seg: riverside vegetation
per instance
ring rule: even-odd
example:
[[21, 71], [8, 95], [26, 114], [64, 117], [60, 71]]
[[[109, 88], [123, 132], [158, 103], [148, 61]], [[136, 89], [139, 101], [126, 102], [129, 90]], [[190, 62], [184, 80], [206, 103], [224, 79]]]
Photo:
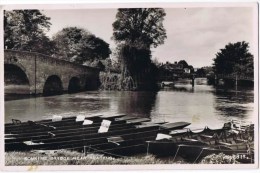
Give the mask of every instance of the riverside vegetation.
[[[58, 151], [52, 154], [45, 154], [25, 152], [9, 152], [5, 153], [5, 166], [14, 166], [37, 165], [129, 165], [152, 164], [191, 164], [186, 162], [180, 158], [174, 160], [173, 158], [157, 158], [152, 155], [148, 155], [142, 156], [131, 157], [115, 158], [98, 154], [89, 154], [85, 156], [81, 153], [70, 151], [65, 150], [63, 151]], [[217, 154], [210, 155], [204, 158], [199, 164], [240, 164], [236, 161], [234, 156], [228, 156], [221, 153]]]

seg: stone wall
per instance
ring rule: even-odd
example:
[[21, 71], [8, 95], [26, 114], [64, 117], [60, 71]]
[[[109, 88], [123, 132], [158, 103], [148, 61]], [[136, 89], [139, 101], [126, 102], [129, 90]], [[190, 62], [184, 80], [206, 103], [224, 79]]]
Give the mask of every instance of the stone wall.
[[78, 78], [80, 82], [80, 90], [89, 89], [97, 89], [99, 84], [99, 70], [95, 68], [91, 67], [84, 66], [47, 56], [42, 54], [29, 52], [16, 51], [10, 50], [5, 50], [4, 55], [4, 64], [11, 64], [16, 66], [20, 68], [26, 75], [28, 79], [29, 83], [30, 90], [30, 94], [38, 94], [42, 93], [46, 80], [50, 77], [54, 75], [60, 78], [64, 92], [68, 90], [70, 80], [74, 77]]

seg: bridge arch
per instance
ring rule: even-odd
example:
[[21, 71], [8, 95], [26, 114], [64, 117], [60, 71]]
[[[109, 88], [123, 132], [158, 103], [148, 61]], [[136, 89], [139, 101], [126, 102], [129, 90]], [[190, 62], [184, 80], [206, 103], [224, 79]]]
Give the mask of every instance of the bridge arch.
[[80, 79], [77, 77], [72, 77], [69, 82], [68, 89], [68, 93], [75, 93], [80, 91], [81, 89], [80, 83]]
[[[87, 81], [88, 85], [85, 89], [86, 78], [94, 79], [95, 81], [94, 83], [99, 80], [99, 74], [100, 70], [96, 68], [79, 65], [74, 63], [62, 60], [56, 58], [33, 52], [20, 51], [12, 50], [4, 50], [4, 64], [11, 64], [15, 65], [20, 68], [21, 74], [26, 74], [29, 84], [30, 89], [29, 94], [42, 94], [46, 95], [59, 94], [64, 91], [68, 91], [68, 88], [71, 77], [75, 77], [79, 78], [80, 82], [80, 90], [90, 89], [99, 89], [97, 84], [92, 85], [92, 82]], [[75, 78], [74, 81], [71, 81], [77, 88], [78, 84]], [[5, 69], [9, 69], [9, 66], [6, 66]], [[5, 84], [5, 89], [8, 88]], [[8, 81], [7, 75], [5, 77]], [[52, 92], [53, 88], [55, 90]], [[54, 84], [54, 88], [52, 87]]]
[[60, 77], [56, 75], [52, 75], [48, 77], [44, 85], [43, 90], [43, 95], [45, 96], [58, 95], [63, 93], [63, 87], [62, 82]]
[[17, 64], [4, 64], [4, 77], [5, 89], [5, 93], [27, 94], [30, 93], [30, 82], [29, 78], [24, 69], [21, 65]]

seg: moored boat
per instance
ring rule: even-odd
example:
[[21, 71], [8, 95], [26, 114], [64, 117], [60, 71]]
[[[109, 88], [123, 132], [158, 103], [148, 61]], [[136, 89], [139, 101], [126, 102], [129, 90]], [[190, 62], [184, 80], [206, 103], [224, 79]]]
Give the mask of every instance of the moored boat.
[[[252, 132], [252, 125], [245, 126], [244, 130], [239, 131], [239, 133], [234, 133], [234, 129], [225, 124], [223, 128], [214, 130], [207, 127], [204, 129], [197, 132], [187, 129], [183, 129], [176, 131], [171, 132], [163, 138], [158, 140], [147, 141], [148, 151], [150, 153], [159, 156], [180, 156], [184, 158], [190, 162], [198, 162], [204, 157], [211, 154], [215, 154], [222, 153], [230, 155], [234, 154], [237, 156], [243, 152], [244, 158], [250, 158], [249, 160], [252, 161], [253, 154], [248, 154], [248, 151], [254, 151], [253, 142], [253, 137], [248, 136], [248, 132]], [[240, 159], [241, 162], [248, 162], [249, 159]]]
[[[173, 123], [149, 123], [143, 124], [141, 123], [151, 121], [147, 118], [122, 118], [125, 116], [117, 116], [115, 119], [115, 116], [107, 117], [107, 116], [99, 123], [88, 124], [85, 126], [82, 125], [82, 120], [87, 120], [83, 118], [76, 123], [80, 122], [78, 126], [73, 120], [74, 125], [68, 126], [64, 124], [58, 127], [51, 129], [42, 128], [38, 129], [31, 133], [30, 130], [14, 131], [18, 133], [12, 134], [5, 134], [5, 151], [17, 151], [40, 150], [57, 149], [61, 149], [65, 147], [71, 147], [78, 146], [80, 147], [100, 144], [105, 143], [103, 144], [109, 143], [107, 139], [116, 136], [123, 136], [126, 142], [131, 137], [139, 137], [145, 139], [146, 136], [156, 136], [157, 132], [163, 131], [168, 133], [171, 130], [175, 129], [182, 128], [189, 125], [190, 123], [181, 122]], [[112, 118], [112, 121], [107, 120], [108, 118]], [[66, 127], [71, 127], [67, 130]], [[144, 139], [142, 143], [145, 143]], [[36, 122], [36, 126], [38, 125]]]

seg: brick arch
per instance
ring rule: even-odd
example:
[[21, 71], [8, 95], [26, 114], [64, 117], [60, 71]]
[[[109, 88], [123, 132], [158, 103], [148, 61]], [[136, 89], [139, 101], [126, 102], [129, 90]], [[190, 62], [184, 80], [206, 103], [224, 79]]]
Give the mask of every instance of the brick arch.
[[[20, 77], [24, 79], [20, 79], [24, 82], [29, 85], [30, 85], [30, 82], [31, 84], [29, 76], [24, 69], [24, 67], [19, 64], [11, 64], [5, 63], [4, 65], [4, 69], [5, 73], [4, 76], [4, 80], [6, 83], [9, 79], [8, 76], [9, 78], [8, 74], [9, 76], [10, 72], [17, 76], [18, 77]], [[11, 69], [11, 71], [8, 70]]]
[[[99, 69], [94, 68], [80, 65], [76, 64], [66, 61], [58, 59], [54, 57], [50, 57], [42, 54], [30, 52], [20, 51], [8, 50], [4, 50], [4, 64], [15, 64], [21, 68], [25, 72], [28, 77], [30, 84], [30, 94], [39, 94], [43, 93], [45, 83], [49, 76], [56, 75], [60, 78], [62, 85], [63, 90], [66, 91], [68, 90], [69, 83], [72, 77], [78, 77], [80, 81], [80, 86], [81, 90], [85, 89], [85, 82], [87, 79], [91, 79], [91, 81], [99, 81]], [[88, 81], [90, 87], [91, 85], [91, 89], [98, 89], [97, 85], [93, 82]]]
[[63, 86], [62, 81], [60, 77], [56, 75], [52, 75], [48, 77], [44, 84], [43, 88], [43, 92], [42, 92], [44, 96], [57, 95], [62, 94], [64, 89], [63, 90]]

